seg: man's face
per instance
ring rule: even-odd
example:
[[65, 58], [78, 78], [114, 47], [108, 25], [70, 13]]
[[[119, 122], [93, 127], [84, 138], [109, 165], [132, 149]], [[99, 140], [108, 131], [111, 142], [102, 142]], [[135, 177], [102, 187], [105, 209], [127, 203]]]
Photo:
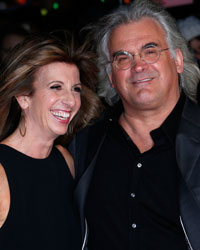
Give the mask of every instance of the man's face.
[[149, 18], [144, 18], [137, 22], [132, 22], [128, 24], [118, 26], [112, 33], [109, 42], [109, 49], [111, 60], [113, 60], [113, 54], [122, 50], [130, 52], [132, 54], [138, 54], [134, 56], [135, 64], [128, 69], [122, 70], [119, 69], [112, 63], [112, 72], [109, 76], [113, 89], [114, 88], [121, 98], [126, 112], [133, 110], [140, 110], [157, 109], [169, 106], [175, 105], [180, 95], [178, 80], [178, 73], [181, 73], [183, 69], [182, 53], [178, 49], [176, 52], [177, 58], [173, 59], [169, 50], [162, 51], [159, 59], [154, 63], [148, 64], [139, 57], [138, 53], [140, 53], [142, 48], [150, 46], [155, 46], [161, 49], [169, 48], [165, 40], [165, 33], [159, 23]]

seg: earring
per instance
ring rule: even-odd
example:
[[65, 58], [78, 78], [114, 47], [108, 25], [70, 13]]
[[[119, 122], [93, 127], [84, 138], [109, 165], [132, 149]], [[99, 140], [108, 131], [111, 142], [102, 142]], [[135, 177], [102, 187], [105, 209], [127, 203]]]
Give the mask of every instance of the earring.
[[[23, 125], [24, 124], [24, 129], [22, 130], [22, 127], [21, 126], [19, 126], [19, 131], [21, 136], [24, 137], [26, 133], [26, 123], [25, 123], [25, 119], [23, 118], [23, 119], [21, 119], [21, 123]], [[23, 121], [22, 121], [23, 120]]]
[[20, 127], [19, 126], [19, 131], [21, 136], [24, 137], [26, 133], [26, 127], [24, 127], [24, 133]]

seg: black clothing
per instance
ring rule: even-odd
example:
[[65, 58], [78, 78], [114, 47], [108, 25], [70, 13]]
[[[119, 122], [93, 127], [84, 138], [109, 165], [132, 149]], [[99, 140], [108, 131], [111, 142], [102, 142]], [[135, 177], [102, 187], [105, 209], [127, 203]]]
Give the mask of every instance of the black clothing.
[[154, 143], [153, 148], [141, 154], [136, 146], [118, 123], [118, 117], [111, 117], [107, 135], [97, 158], [86, 202], [86, 218], [88, 223], [89, 231], [88, 248], [91, 250], [109, 249], [110, 250], [121, 250], [125, 249], [136, 250], [188, 250], [184, 233], [180, 223], [178, 193], [179, 180], [180, 175], [176, 161], [175, 148], [175, 136], [180, 119], [184, 101], [182, 97], [173, 111], [165, 121], [161, 127], [151, 132]]
[[[180, 218], [183, 229], [188, 240], [188, 244], [192, 247], [188, 249], [199, 250], [200, 248], [200, 239], [199, 235], [200, 229], [200, 107], [189, 99], [186, 98], [178, 130], [176, 134], [175, 145], [177, 165], [181, 173], [179, 185], [179, 202]], [[87, 224], [85, 221], [85, 213], [84, 208], [89, 186], [91, 182], [94, 169], [95, 169], [97, 157], [101, 149], [108, 134], [107, 124], [109, 123], [109, 116], [104, 115], [93, 126], [88, 126], [77, 134], [76, 135], [71, 143], [69, 148], [75, 160], [76, 173], [78, 177], [78, 182], [75, 191], [75, 199], [81, 219], [82, 239], [85, 239], [84, 250], [87, 249], [87, 242], [88, 232]], [[117, 111], [113, 110], [115, 114]]]
[[73, 198], [74, 182], [68, 167], [62, 155], [57, 148], [53, 148], [51, 153], [46, 159], [34, 159], [6, 145], [0, 144], [0, 162], [4, 168], [8, 179], [11, 199], [11, 203], [8, 216], [4, 224], [0, 230], [0, 248], [4, 250], [65, 250], [70, 249], [77, 250], [81, 250], [81, 234], [76, 213], [73, 204]]

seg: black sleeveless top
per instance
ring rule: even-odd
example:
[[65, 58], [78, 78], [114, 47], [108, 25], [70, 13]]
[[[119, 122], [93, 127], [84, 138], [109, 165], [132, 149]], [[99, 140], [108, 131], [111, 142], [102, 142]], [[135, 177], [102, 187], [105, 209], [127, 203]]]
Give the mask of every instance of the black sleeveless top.
[[68, 167], [62, 155], [57, 148], [54, 147], [50, 155], [44, 159], [34, 159], [8, 146], [0, 144], [0, 162], [4, 167], [9, 183], [11, 198], [10, 208], [8, 216], [4, 224], [0, 230], [0, 249], [5, 250], [81, 250], [81, 231], [79, 226], [78, 219], [73, 203], [73, 196], [74, 182]]

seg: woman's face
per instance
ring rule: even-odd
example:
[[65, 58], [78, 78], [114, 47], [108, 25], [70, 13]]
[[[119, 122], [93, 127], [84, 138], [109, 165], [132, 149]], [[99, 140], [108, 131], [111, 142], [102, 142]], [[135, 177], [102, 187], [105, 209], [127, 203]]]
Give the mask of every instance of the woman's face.
[[[32, 96], [24, 96], [25, 102], [24, 110], [27, 134], [30, 133], [45, 139], [56, 139], [57, 137], [66, 133], [70, 122], [75, 115], [78, 111], [80, 107], [81, 103], [80, 95], [81, 89], [81, 85], [79, 75], [79, 71], [76, 65], [66, 63], [62, 62], [55, 62], [41, 67], [36, 74], [34, 82], [33, 81], [34, 92]], [[21, 105], [22, 109], [24, 107]]]

